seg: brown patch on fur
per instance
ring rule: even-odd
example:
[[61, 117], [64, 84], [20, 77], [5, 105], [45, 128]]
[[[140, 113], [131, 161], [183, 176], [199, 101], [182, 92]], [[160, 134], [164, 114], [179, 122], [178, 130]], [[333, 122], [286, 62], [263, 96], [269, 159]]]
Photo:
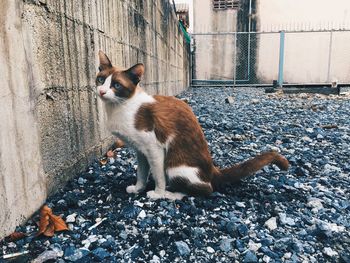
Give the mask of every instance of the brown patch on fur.
[[212, 161], [204, 134], [191, 108], [184, 102], [174, 97], [160, 96], [154, 96], [157, 102], [141, 106], [136, 115], [135, 128], [139, 130], [154, 131], [157, 138], [161, 143], [165, 143], [169, 138], [173, 138], [169, 146], [165, 159], [165, 168], [177, 167], [183, 165], [199, 168], [200, 172], [198, 176], [205, 182], [210, 182], [214, 167]]
[[[131, 79], [129, 79], [129, 75], [124, 71], [120, 72], [117, 72], [113, 73], [112, 78], [111, 87], [114, 92], [116, 96], [124, 98], [129, 98], [133, 96], [135, 92], [137, 87]], [[115, 88], [114, 84], [120, 84], [118, 85], [122, 88]]]

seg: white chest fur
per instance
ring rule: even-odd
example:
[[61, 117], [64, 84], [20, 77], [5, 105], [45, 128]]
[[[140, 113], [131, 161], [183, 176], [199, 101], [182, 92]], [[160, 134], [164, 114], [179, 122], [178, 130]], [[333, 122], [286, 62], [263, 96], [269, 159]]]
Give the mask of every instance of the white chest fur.
[[119, 137], [123, 140], [128, 144], [136, 148], [145, 154], [147, 154], [147, 148], [151, 145], [157, 146], [155, 145], [161, 146], [157, 140], [155, 135], [153, 131], [149, 132], [137, 130], [135, 127], [135, 122], [137, 113], [140, 108], [143, 104], [149, 103], [153, 103], [156, 101], [153, 97], [142, 91], [137, 91], [137, 93], [131, 98], [127, 100], [123, 103], [118, 105], [114, 105], [106, 104], [107, 119], [107, 128], [115, 135]]

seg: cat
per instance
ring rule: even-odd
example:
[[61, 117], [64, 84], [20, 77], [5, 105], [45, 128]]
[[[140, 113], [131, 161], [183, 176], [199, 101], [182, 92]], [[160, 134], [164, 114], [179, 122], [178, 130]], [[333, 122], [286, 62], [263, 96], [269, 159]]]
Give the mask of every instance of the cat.
[[155, 189], [147, 192], [147, 196], [152, 199], [180, 199], [186, 195], [203, 196], [208, 196], [224, 184], [237, 182], [259, 170], [266, 165], [273, 163], [283, 170], [288, 170], [289, 163], [286, 158], [274, 151], [263, 153], [250, 160], [240, 163], [228, 168], [220, 169], [214, 166], [204, 134], [197, 119], [189, 105], [181, 100], [171, 96], [149, 95], [140, 87], [139, 83], [144, 73], [144, 65], [140, 63], [135, 65], [128, 69], [112, 66], [110, 59], [103, 52], [99, 50], [99, 71], [96, 78], [97, 93], [104, 103], [105, 110], [107, 115], [107, 128], [115, 135], [131, 146], [136, 150], [138, 166], [136, 184], [127, 187], [125, 192], [137, 194], [145, 190], [150, 170], [155, 183]]

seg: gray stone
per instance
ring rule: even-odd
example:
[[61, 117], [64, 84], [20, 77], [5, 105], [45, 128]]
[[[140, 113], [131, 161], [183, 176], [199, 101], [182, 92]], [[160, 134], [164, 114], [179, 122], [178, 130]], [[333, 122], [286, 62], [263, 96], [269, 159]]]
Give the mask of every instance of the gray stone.
[[324, 254], [330, 257], [333, 257], [338, 256], [338, 252], [334, 251], [333, 249], [329, 247], [325, 247], [322, 251]]
[[220, 243], [220, 249], [224, 252], [230, 252], [228, 251], [232, 250], [232, 245], [231, 243], [235, 240], [231, 239], [225, 238], [221, 240]]
[[189, 255], [191, 251], [188, 245], [183, 241], [179, 241], [175, 242], [175, 244], [177, 249], [177, 253], [178, 252], [180, 256], [185, 256]]
[[228, 96], [225, 100], [226, 103], [233, 104], [234, 102], [234, 98], [232, 96]]
[[246, 263], [251, 263], [258, 262], [258, 261], [257, 257], [253, 251], [248, 250], [248, 251], [244, 256], [243, 262]]
[[282, 225], [286, 225], [293, 226], [295, 225], [295, 222], [293, 218], [287, 217], [288, 216], [284, 213], [279, 213], [279, 219]]
[[271, 217], [271, 218], [267, 220], [264, 224], [264, 226], [265, 226], [271, 231], [276, 229], [277, 227], [277, 222], [276, 217]]

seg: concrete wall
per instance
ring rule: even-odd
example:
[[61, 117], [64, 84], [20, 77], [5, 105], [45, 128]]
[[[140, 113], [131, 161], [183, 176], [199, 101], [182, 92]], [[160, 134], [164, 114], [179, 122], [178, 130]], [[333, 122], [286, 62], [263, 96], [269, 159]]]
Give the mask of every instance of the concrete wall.
[[46, 197], [75, 174], [83, 169], [112, 142], [112, 138], [105, 128], [105, 115], [100, 101], [94, 94], [94, 78], [97, 67], [97, 53], [99, 49], [104, 50], [115, 64], [129, 66], [142, 61], [146, 67], [145, 79], [141, 83], [150, 93], [175, 94], [188, 87], [188, 51], [171, 5], [168, 1], [154, 0], [145, 1], [141, 0], [128, 1], [118, 0], [63, 0], [1, 0], [0, 5], [0, 85], [1, 89], [0, 104], [0, 238], [8, 234], [43, 204]]
[[[195, 35], [194, 38], [195, 51], [194, 62], [194, 79], [217, 80], [232, 80], [233, 76], [234, 59], [234, 37], [231, 35], [222, 35], [218, 36], [212, 35]], [[229, 32], [236, 31], [237, 17], [237, 11], [232, 9], [214, 11], [213, 8], [212, 0], [193, 0], [193, 7], [194, 16], [193, 27], [193, 33]]]
[[[350, 40], [350, 32], [334, 32], [332, 35], [328, 32], [316, 32], [288, 33], [288, 31], [336, 30], [342, 29], [346, 29], [350, 30], [350, 1], [346, 0], [336, 0], [332, 1], [322, 0], [257, 0], [258, 31], [278, 31], [282, 30], [286, 31], [285, 46], [285, 53], [284, 76], [285, 81], [291, 83], [321, 83], [330, 82], [334, 79], [344, 83], [350, 83], [350, 47], [348, 44]], [[257, 51], [257, 59], [256, 66], [258, 79], [263, 83], [272, 83], [272, 79], [277, 79], [278, 71], [279, 47], [279, 34], [262, 34], [257, 36], [258, 40]]]

